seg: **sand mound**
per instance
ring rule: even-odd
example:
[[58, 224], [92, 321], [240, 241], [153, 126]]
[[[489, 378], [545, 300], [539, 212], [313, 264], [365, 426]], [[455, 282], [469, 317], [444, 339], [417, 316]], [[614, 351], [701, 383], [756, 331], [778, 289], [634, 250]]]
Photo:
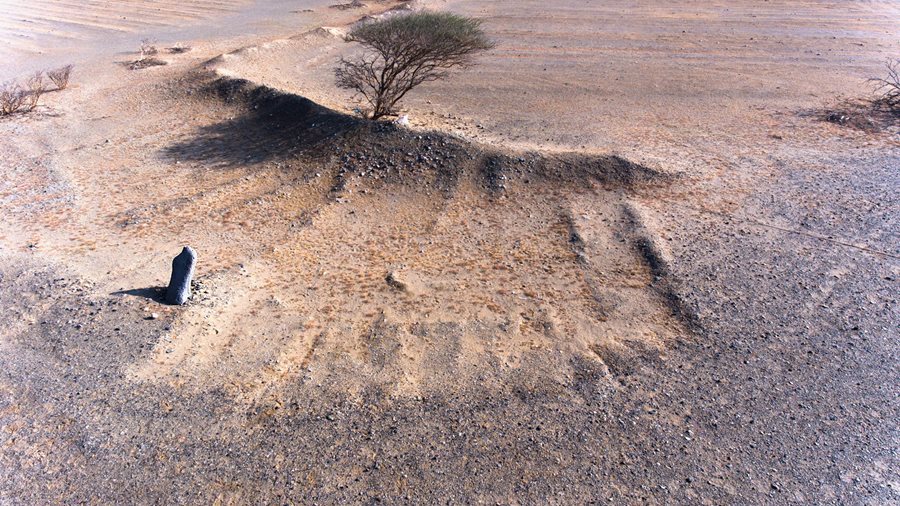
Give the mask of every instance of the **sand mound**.
[[[357, 394], [375, 385], [386, 392], [408, 395], [457, 389], [461, 379], [495, 381], [526, 363], [561, 381], [573, 373], [573, 360], [589, 360], [598, 367], [626, 356], [631, 369], [616, 365], [620, 375], [657, 359], [671, 340], [686, 334], [640, 245], [644, 242], [627, 213], [628, 193], [638, 187], [667, 181], [657, 170], [611, 155], [597, 156], [565, 151], [551, 155], [489, 148], [453, 135], [363, 121], [328, 105], [314, 88], [308, 96], [290, 92], [303, 86], [272, 70], [272, 55], [294, 54], [296, 66], [321, 68], [324, 48], [343, 46], [340, 30], [320, 28], [296, 37], [244, 48], [208, 60], [201, 70], [184, 75], [171, 65], [159, 70], [166, 83], [139, 81], [119, 105], [127, 110], [152, 111], [125, 129], [99, 121], [94, 146], [116, 145], [120, 155], [109, 169], [97, 174], [98, 151], [79, 148], [63, 174], [80, 198], [29, 216], [24, 232], [9, 224], [9, 235], [47, 237], [37, 248], [85, 261], [76, 270], [101, 277], [120, 272], [109, 291], [137, 295], [154, 281], [141, 274], [167, 256], [166, 243], [189, 242], [200, 254], [200, 276], [208, 294], [190, 304], [152, 344], [152, 354], [127, 365], [131, 377], [147, 384], [172, 383], [203, 391], [224, 388], [248, 404], [295, 387], [297, 381], [328, 385], [339, 392]], [[65, 237], [42, 233], [71, 216], [77, 217]], [[150, 166], [164, 179], [147, 179], [131, 168]], [[26, 212], [9, 201], [10, 217]], [[89, 204], [103, 199], [102, 209]]]
[[[133, 366], [134, 377], [149, 381], [174, 379], [204, 388], [225, 385], [237, 396], [256, 401], [299, 380], [358, 395], [374, 385], [393, 394], [414, 395], [457, 388], [461, 378], [499, 378], [503, 371], [534, 363], [551, 377], [564, 378], [571, 373], [571, 357], [587, 357], [624, 375], [660, 357], [668, 342], [686, 333], [659, 275], [644, 253], [646, 228], [638, 227], [624, 191], [637, 185], [665, 182], [666, 176], [619, 157], [503, 152], [440, 133], [413, 131], [382, 123], [375, 124], [342, 114], [299, 96], [215, 73], [197, 85], [209, 100], [229, 104], [232, 119], [203, 128], [188, 139], [171, 144], [160, 153], [164, 158], [228, 170], [250, 164], [270, 167], [291, 164], [294, 176], [265, 197], [265, 208], [240, 208], [243, 226], [268, 228], [264, 252], [244, 263], [240, 272], [226, 271], [204, 280], [214, 296], [174, 325], [171, 344], [161, 347], [149, 362]], [[158, 208], [129, 213], [137, 220], [145, 212], [160, 221]], [[269, 216], [299, 217], [278, 226]], [[177, 217], [180, 205], [175, 203], [164, 212]]]

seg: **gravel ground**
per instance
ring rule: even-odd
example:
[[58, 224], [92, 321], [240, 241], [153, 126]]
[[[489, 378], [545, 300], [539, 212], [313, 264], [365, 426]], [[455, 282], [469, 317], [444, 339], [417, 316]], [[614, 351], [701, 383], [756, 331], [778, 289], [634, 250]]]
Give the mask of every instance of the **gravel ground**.
[[[0, 187], [0, 431], [0, 504], [331, 504], [335, 503], [660, 504], [900, 504], [898, 317], [900, 155], [896, 124], [871, 132], [821, 122], [822, 108], [842, 93], [858, 95], [860, 83], [892, 48], [885, 40], [894, 6], [872, 2], [839, 11], [830, 4], [798, 4], [802, 17], [773, 4], [759, 20], [754, 2], [734, 8], [687, 0], [677, 9], [641, 1], [639, 10], [615, 3], [550, 11], [540, 2], [519, 2], [549, 19], [507, 15], [501, 2], [484, 8], [507, 47], [469, 75], [410, 99], [423, 127], [447, 128], [446, 110], [471, 107], [460, 130], [486, 145], [388, 126], [341, 138], [357, 121], [281, 92], [267, 108], [201, 92], [195, 79], [216, 55], [261, 37], [197, 44], [162, 67], [131, 72], [105, 57], [78, 67], [83, 78], [65, 92], [49, 94], [40, 112], [0, 122]], [[396, 321], [421, 317], [416, 290], [429, 290], [425, 263], [395, 272], [411, 296], [384, 282], [388, 266], [422, 259], [451, 270], [441, 281], [488, 280], [431, 302], [457, 319], [409, 324], [408, 343], [423, 343], [416, 369], [403, 369]], [[200, 285], [185, 308], [162, 306], [155, 288], [173, 243], [200, 246]], [[534, 348], [489, 328], [480, 311], [493, 302], [509, 317], [536, 306], [544, 287], [567, 296], [544, 304], [558, 314], [529, 320], [531, 333], [550, 341]], [[241, 50], [257, 59], [223, 58], [235, 67], [285, 79], [312, 74], [303, 64], [272, 74], [302, 41]], [[653, 328], [659, 339], [633, 339], [624, 348], [591, 347], [596, 329], [637, 334]], [[604, 302], [620, 312], [568, 335], [563, 325]], [[330, 342], [291, 334], [298, 326], [316, 328], [306, 317], [332, 321]], [[515, 274], [494, 264], [513, 263], [512, 247], [531, 253]], [[422, 388], [412, 393], [395, 386], [411, 370]], [[573, 76], [599, 86], [561, 95]], [[529, 349], [517, 356], [479, 348], [490, 339], [500, 347]], [[349, 265], [360, 251], [389, 252], [373, 262]], [[370, 323], [362, 349], [352, 349], [360, 321]], [[543, 63], [577, 57], [545, 78]], [[648, 168], [612, 154], [647, 154]], [[321, 8], [309, 20], [328, 20], [335, 9]], [[681, 69], [674, 94], [667, 68]], [[649, 70], [659, 85], [639, 87]], [[531, 101], [507, 91], [527, 86]], [[597, 19], [605, 19], [604, 38], [595, 37]], [[481, 9], [479, 2], [455, 2], [462, 9]], [[276, 370], [285, 356], [293, 370]]]
[[[0, 290], [0, 309], [21, 325], [1, 346], [2, 500], [11, 503], [102, 503], [415, 502], [583, 503], [889, 504], [898, 500], [898, 336], [896, 197], [898, 157], [865, 150], [843, 160], [826, 160], [829, 169], [796, 171], [785, 165], [746, 197], [746, 204], [731, 215], [657, 203], [675, 260], [670, 276], [693, 329], [660, 355], [640, 354], [612, 375], [595, 361], [574, 355], [561, 358], [536, 351], [514, 371], [490, 365], [482, 372], [489, 381], [464, 381], [455, 389], [413, 397], [393, 396], [375, 384], [360, 395], [346, 396], [338, 374], [325, 383], [298, 379], [276, 404], [262, 402], [242, 409], [221, 389], [194, 393], [171, 384], [135, 383], [126, 377], [127, 366], [147, 356], [171, 323], [171, 315], [149, 320], [139, 297], [90, 297], [91, 286], [20, 256], [6, 256]], [[552, 373], [563, 359], [574, 374], [561, 381]]]

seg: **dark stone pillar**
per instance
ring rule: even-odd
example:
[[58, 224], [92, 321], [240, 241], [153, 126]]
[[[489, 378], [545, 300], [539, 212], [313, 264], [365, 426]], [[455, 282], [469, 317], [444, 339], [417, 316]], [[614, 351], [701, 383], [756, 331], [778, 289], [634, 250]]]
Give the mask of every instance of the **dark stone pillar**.
[[196, 260], [196, 254], [192, 248], [185, 246], [180, 254], [173, 259], [172, 264], [172, 271], [170, 280], [166, 294], [166, 303], [176, 305], [182, 305], [190, 298], [190, 285], [194, 272]]

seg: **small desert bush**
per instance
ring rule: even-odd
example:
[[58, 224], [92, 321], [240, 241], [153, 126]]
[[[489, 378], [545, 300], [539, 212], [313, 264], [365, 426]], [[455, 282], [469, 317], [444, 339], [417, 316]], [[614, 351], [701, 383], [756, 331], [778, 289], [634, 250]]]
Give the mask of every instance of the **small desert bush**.
[[6, 83], [0, 87], [0, 116], [8, 116], [16, 113], [25, 112], [29, 112], [35, 109], [39, 102], [40, 98], [46, 90], [44, 85], [43, 72], [37, 72], [28, 77], [24, 87], [15, 81]]
[[868, 81], [873, 84], [877, 95], [875, 103], [895, 113], [900, 113], [900, 58], [896, 59], [890, 60], [886, 63], [887, 76], [883, 77], [872, 78]]
[[132, 70], [142, 69], [154, 66], [166, 65], [166, 62], [156, 57], [159, 51], [154, 40], [150, 39], [143, 39], [141, 42], [139, 58], [138, 59], [127, 64], [128, 67]]
[[67, 87], [73, 65], [67, 65], [62, 67], [48, 71], [39, 71], [32, 74], [24, 81], [24, 86], [15, 81], [11, 81], [0, 86], [0, 116], [6, 116], [22, 112], [30, 112], [37, 108], [41, 97], [47, 90], [45, 76], [54, 83], [57, 89], [61, 90]]
[[52, 81], [58, 90], [64, 90], [68, 85], [70, 75], [73, 69], [73, 65], [69, 64], [59, 68], [47, 71], [46, 74], [48, 78]]
[[143, 59], [154, 56], [158, 54], [158, 49], [154, 40], [150, 39], [144, 39], [141, 41], [140, 52], [140, 58], [138, 59]]
[[45, 92], [44, 77], [44, 73], [40, 71], [30, 75], [26, 82], [25, 97], [23, 104], [24, 111], [32, 111], [37, 107], [40, 97]]
[[352, 9], [363, 8], [367, 6], [360, 0], [354, 0], [347, 3], [336, 4], [328, 6], [333, 9], [342, 10], [348, 10]]
[[0, 86], [0, 116], [7, 116], [19, 112], [25, 102], [26, 94], [25, 90], [17, 83], [13, 82], [9, 82]]
[[168, 48], [168, 51], [173, 54], [182, 54], [187, 52], [191, 50], [191, 47], [186, 45], [182, 43], [175, 43], [172, 47]]

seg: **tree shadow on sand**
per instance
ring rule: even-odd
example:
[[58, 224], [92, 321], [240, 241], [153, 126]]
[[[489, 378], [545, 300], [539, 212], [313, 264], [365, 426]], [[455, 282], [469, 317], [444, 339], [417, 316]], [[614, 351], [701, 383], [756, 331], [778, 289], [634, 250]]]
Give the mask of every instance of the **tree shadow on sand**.
[[582, 186], [592, 181], [620, 187], [667, 179], [666, 175], [657, 170], [614, 155], [597, 155], [574, 152], [553, 154], [488, 150], [483, 146], [440, 132], [420, 132], [406, 129], [391, 123], [371, 121], [341, 113], [320, 105], [304, 97], [285, 93], [241, 79], [220, 78], [206, 85], [204, 91], [222, 101], [235, 105], [235, 118], [199, 129], [193, 137], [164, 148], [161, 156], [174, 161], [195, 161], [211, 167], [235, 168], [272, 161], [291, 160], [300, 157], [339, 164], [341, 169], [334, 182], [334, 191], [342, 190], [346, 175], [376, 172], [381, 182], [408, 180], [434, 184], [451, 192], [463, 171], [474, 169], [480, 173], [488, 191], [500, 193], [509, 178], [519, 178], [551, 181], [555, 184], [568, 183]]
[[249, 81], [221, 78], [209, 84], [206, 91], [229, 103], [240, 105], [242, 112], [233, 119], [200, 128], [193, 137], [164, 148], [161, 153], [162, 157], [176, 161], [191, 161], [223, 167], [234, 167], [290, 158], [301, 153], [317, 152], [328, 145], [329, 141], [364, 127], [366, 121], [324, 107], [306, 98], [255, 85]]

